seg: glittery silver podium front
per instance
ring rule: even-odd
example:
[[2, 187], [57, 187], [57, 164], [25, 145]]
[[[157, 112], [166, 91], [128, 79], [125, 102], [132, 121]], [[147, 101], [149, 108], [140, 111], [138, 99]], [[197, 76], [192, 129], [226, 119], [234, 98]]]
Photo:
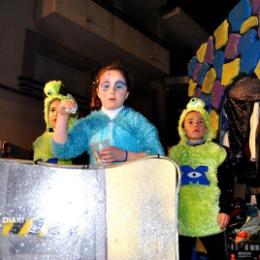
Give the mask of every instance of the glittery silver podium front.
[[46, 164], [36, 165], [29, 161], [0, 159], [0, 259], [27, 259], [70, 259], [74, 260], [87, 259], [109, 259], [113, 260], [142, 259], [178, 259], [177, 220], [177, 196], [179, 181], [178, 169], [173, 161], [163, 158], [148, 157], [144, 159], [104, 168], [87, 168], [83, 166], [59, 166]]

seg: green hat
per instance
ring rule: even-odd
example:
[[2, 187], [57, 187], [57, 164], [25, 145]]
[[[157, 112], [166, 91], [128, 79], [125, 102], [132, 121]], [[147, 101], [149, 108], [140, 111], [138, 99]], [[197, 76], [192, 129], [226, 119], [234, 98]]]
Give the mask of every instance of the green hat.
[[[60, 89], [62, 85], [62, 83], [63, 82], [54, 80], [46, 83], [44, 87], [44, 92], [46, 96], [45, 100], [44, 101], [44, 117], [46, 124], [46, 129], [48, 132], [51, 127], [48, 119], [49, 117], [49, 110], [51, 103], [55, 100], [59, 100], [61, 101], [70, 98], [72, 98], [72, 96], [70, 95], [65, 96], [60, 94]], [[77, 119], [77, 114], [70, 114], [69, 125], [69, 129], [74, 124]]]
[[186, 107], [181, 114], [178, 125], [178, 132], [182, 143], [186, 143], [187, 142], [187, 138], [184, 131], [183, 126], [184, 120], [186, 116], [189, 112], [195, 111], [200, 113], [205, 123], [206, 127], [208, 130], [207, 134], [203, 137], [206, 142], [211, 141], [214, 135], [213, 129], [211, 128], [210, 123], [210, 118], [209, 114], [206, 110], [205, 107], [205, 103], [202, 99], [196, 98], [192, 98], [189, 102]]

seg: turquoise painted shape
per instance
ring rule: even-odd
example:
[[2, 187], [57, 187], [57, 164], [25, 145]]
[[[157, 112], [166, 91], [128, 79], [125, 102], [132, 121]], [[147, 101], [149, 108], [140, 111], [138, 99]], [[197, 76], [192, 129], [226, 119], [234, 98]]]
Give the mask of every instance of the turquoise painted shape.
[[223, 51], [220, 50], [216, 52], [215, 55], [213, 62], [213, 65], [215, 69], [217, 75], [217, 79], [221, 79], [222, 75], [222, 67], [224, 63], [225, 59], [225, 56]]
[[192, 78], [194, 68], [198, 61], [196, 56], [193, 56], [191, 60], [189, 61], [188, 66], [188, 77], [191, 78]]
[[210, 69], [210, 65], [206, 63], [203, 63], [201, 68], [198, 74], [198, 76], [197, 81], [199, 85], [202, 85], [204, 79], [206, 74], [209, 70]]
[[250, 0], [241, 0], [231, 11], [229, 14], [228, 19], [232, 32], [239, 32], [242, 25], [245, 20], [249, 18], [252, 14], [253, 9], [251, 4]]
[[200, 63], [196, 63], [194, 68], [192, 76], [192, 80], [195, 82], [197, 82], [198, 75], [202, 66], [202, 64]]
[[253, 73], [256, 66], [259, 60], [260, 56], [260, 40], [250, 44], [241, 54], [240, 73], [245, 73], [249, 75]]
[[201, 94], [200, 98], [204, 100], [205, 104], [205, 109], [210, 112], [211, 110], [211, 101], [212, 95], [210, 94], [201, 93]]
[[239, 53], [242, 54], [249, 46], [256, 41], [257, 33], [258, 32], [254, 29], [251, 29], [251, 30], [244, 34], [240, 39], [240, 41], [238, 49]]
[[202, 92], [200, 87], [198, 87], [198, 89], [197, 87], [193, 96], [199, 98], [201, 98]]

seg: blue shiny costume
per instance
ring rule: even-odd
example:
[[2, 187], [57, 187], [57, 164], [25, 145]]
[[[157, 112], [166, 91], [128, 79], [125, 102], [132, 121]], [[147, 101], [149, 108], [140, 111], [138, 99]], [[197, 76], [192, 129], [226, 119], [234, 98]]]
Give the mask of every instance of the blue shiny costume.
[[91, 144], [92, 144], [98, 141], [109, 139], [110, 145], [125, 150], [132, 152], [144, 152], [148, 154], [157, 154], [164, 155], [164, 151], [160, 142], [157, 129], [142, 115], [131, 108], [127, 107], [123, 107], [123, 110], [119, 111], [115, 118], [111, 120], [102, 110], [94, 111], [88, 116], [79, 120], [69, 132], [67, 141], [63, 144], [59, 144], [53, 141], [52, 140], [53, 150], [57, 157], [63, 159], [70, 159], [86, 151], [90, 154], [90, 164], [96, 164], [93, 154], [91, 152]]

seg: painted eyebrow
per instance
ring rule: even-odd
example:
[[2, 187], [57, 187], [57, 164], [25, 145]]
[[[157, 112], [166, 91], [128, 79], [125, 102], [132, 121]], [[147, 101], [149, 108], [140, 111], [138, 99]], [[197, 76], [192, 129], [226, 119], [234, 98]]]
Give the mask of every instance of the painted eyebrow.
[[126, 84], [126, 82], [122, 80], [119, 80], [115, 82], [115, 84], [120, 83], [124, 84], [125, 86]]
[[[121, 83], [125, 85], [126, 85], [126, 82], [122, 80], [119, 80], [114, 83], [116, 84]], [[111, 84], [110, 83], [110, 81], [108, 80], [104, 80], [106, 81], [100, 82], [100, 85], [107, 83]]]

